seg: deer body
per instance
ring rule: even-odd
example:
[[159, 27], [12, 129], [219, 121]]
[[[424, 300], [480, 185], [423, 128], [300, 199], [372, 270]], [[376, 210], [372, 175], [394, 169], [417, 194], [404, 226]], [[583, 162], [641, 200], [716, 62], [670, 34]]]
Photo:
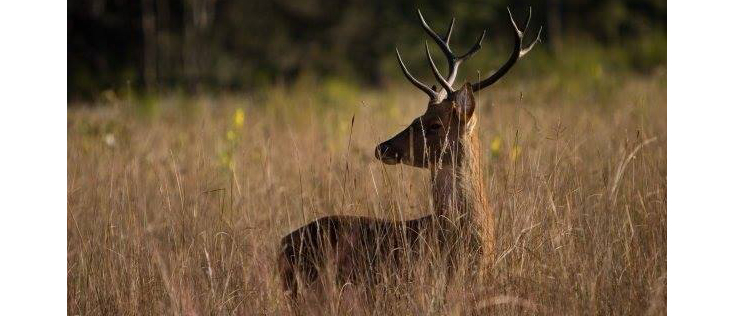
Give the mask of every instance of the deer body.
[[285, 287], [293, 296], [297, 294], [299, 283], [309, 284], [328, 272], [324, 268], [329, 262], [335, 269], [333, 277], [341, 284], [348, 282], [374, 282], [377, 276], [371, 273], [375, 267], [392, 265], [398, 268], [402, 262], [406, 262], [418, 253], [420, 237], [427, 234], [432, 224], [432, 215], [406, 221], [393, 221], [354, 216], [328, 216], [316, 220], [292, 232], [282, 239], [281, 270]]
[[372, 283], [386, 277], [408, 277], [406, 265], [416, 262], [420, 256], [432, 253], [446, 260], [449, 273], [464, 260], [480, 278], [491, 267], [494, 244], [494, 220], [486, 198], [481, 168], [479, 141], [477, 137], [474, 93], [496, 82], [523, 56], [532, 48], [539, 38], [526, 48], [522, 46], [523, 33], [511, 19], [514, 31], [514, 51], [507, 62], [491, 76], [474, 84], [466, 83], [457, 91], [453, 87], [459, 65], [478, 50], [485, 33], [480, 36], [476, 44], [463, 56], [455, 56], [448, 45], [454, 21], [443, 39], [427, 25], [419, 11], [421, 25], [447, 56], [449, 72], [447, 76], [440, 75], [427, 47], [427, 56], [434, 75], [444, 89], [431, 88], [415, 79], [406, 68], [397, 49], [397, 59], [406, 78], [430, 97], [426, 112], [417, 118], [403, 131], [375, 147], [375, 157], [387, 165], [400, 163], [430, 170], [433, 206], [430, 215], [406, 221], [392, 221], [358, 216], [329, 216], [318, 219], [290, 233], [282, 239], [279, 263], [285, 290], [296, 298], [301, 280], [306, 285], [322, 277], [324, 273], [331, 273], [339, 283], [352, 282]]

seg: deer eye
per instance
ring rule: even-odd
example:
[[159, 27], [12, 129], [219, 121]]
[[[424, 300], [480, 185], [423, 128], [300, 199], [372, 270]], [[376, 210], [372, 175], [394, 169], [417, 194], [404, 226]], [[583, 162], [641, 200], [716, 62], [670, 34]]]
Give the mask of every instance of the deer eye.
[[442, 125], [438, 123], [434, 123], [430, 125], [429, 129], [434, 131], [439, 130], [442, 126]]

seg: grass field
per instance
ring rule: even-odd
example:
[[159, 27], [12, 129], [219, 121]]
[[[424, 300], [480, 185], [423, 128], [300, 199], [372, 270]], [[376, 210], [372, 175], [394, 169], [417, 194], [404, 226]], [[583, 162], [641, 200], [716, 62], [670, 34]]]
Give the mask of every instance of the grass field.
[[[68, 113], [68, 313], [85, 315], [216, 314], [288, 314], [275, 264], [276, 246], [283, 235], [317, 217], [332, 214], [357, 214], [397, 219], [426, 215], [429, 203], [427, 170], [381, 164], [372, 156], [375, 145], [396, 133], [425, 109], [426, 96], [403, 83], [389, 86], [382, 91], [359, 89], [339, 81], [304, 81], [289, 88], [273, 88], [255, 95], [219, 95], [189, 98], [174, 94], [158, 98], [139, 98], [107, 92], [96, 107], [70, 107]], [[497, 216], [497, 259], [494, 274], [485, 280], [485, 292], [497, 298], [496, 313], [583, 314], [666, 314], [667, 205], [666, 196], [666, 77], [664, 69], [649, 76], [598, 74], [577, 84], [558, 77], [511, 81], [505, 80], [477, 96], [478, 127], [484, 150], [485, 182], [490, 203]], [[450, 296], [439, 305], [436, 292], [416, 290], [404, 295], [373, 297], [370, 309], [357, 301], [340, 304], [338, 295], [328, 295], [317, 308], [323, 314], [467, 314], [463, 296]], [[512, 301], [535, 305], [534, 311]]]

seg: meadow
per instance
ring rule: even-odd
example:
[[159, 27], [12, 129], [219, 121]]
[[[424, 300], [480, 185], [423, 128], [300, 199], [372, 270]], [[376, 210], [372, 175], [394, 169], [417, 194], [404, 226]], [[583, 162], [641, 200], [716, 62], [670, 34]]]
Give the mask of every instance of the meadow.
[[[108, 90], [91, 106], [69, 106], [67, 137], [68, 314], [85, 315], [208, 315], [289, 314], [275, 265], [277, 246], [283, 235], [317, 217], [334, 214], [353, 214], [394, 219], [414, 218], [428, 213], [428, 171], [400, 165], [386, 167], [373, 157], [375, 145], [392, 136], [425, 110], [426, 96], [400, 81], [380, 89], [355, 87], [347, 81], [303, 79], [295, 84], [247, 94], [218, 93], [188, 97], [177, 93], [148, 98]], [[666, 154], [666, 69], [644, 74], [618, 74], [594, 68], [586, 77], [572, 80], [565, 76], [507, 79], [476, 96], [487, 193], [497, 221], [495, 270], [480, 289], [491, 302], [486, 312], [501, 314], [666, 314], [667, 213]], [[464, 294], [439, 298], [430, 280], [422, 280], [396, 295], [375, 294], [364, 301], [343, 301], [336, 290], [308, 308], [319, 314], [469, 314], [471, 306]]]

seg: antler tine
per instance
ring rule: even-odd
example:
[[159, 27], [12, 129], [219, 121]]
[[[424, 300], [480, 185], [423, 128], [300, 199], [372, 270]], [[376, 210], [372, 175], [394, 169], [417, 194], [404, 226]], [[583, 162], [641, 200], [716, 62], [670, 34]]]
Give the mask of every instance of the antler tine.
[[402, 71], [405, 76], [411, 83], [424, 92], [429, 96], [432, 101], [438, 101], [439, 94], [432, 89], [426, 85], [422, 83], [411, 75], [404, 63], [400, 55], [398, 48], [396, 48], [396, 55]]
[[450, 44], [450, 39], [453, 29], [455, 22], [455, 18], [452, 18], [449, 27], [445, 36], [444, 42], [448, 45]]
[[528, 14], [524, 29], [522, 32], [525, 33], [527, 32], [531, 18], [532, 14], [532, 8], [530, 5], [528, 12]]
[[528, 53], [534, 46], [537, 42], [541, 42], [542, 41], [540, 35], [541, 35], [542, 27], [542, 25], [539, 29], [536, 37], [530, 45], [522, 50], [519, 57], [522, 57]]
[[509, 7], [507, 7], [507, 11], [509, 15], [511, 23], [515, 32], [518, 37], [522, 37], [523, 33], [522, 32], [518, 27], [511, 12]]
[[470, 57], [480, 49], [481, 49], [481, 43], [486, 33], [486, 30], [483, 30], [483, 31], [474, 45], [470, 49], [468, 52], [457, 58], [460, 60], [464, 60]]
[[434, 75], [437, 81], [441, 84], [448, 94], [449, 95], [453, 92], [453, 88], [451, 86], [449, 82], [447, 82], [445, 78], [441, 75], [432, 58], [427, 41], [425, 41], [426, 51], [427, 57]]
[[461, 56], [454, 56], [454, 62], [449, 64], [450, 68], [448, 78], [447, 76], [447, 81], [452, 85], [454, 84], [456, 76], [458, 72], [458, 69], [461, 63], [476, 53], [481, 47], [481, 43], [484, 38], [486, 32], [483, 31], [474, 45], [470, 49], [468, 52]]
[[[423, 28], [426, 32], [437, 44], [441, 49], [446, 56], [449, 62], [449, 66], [451, 66], [454, 60], [454, 56], [447, 42], [440, 38], [440, 36], [432, 30], [425, 20], [419, 9], [417, 11], [421, 24]], [[450, 35], [452, 31], [453, 25], [453, 20], [447, 33], [446, 40], [450, 39]]]
[[446, 76], [445, 83], [440, 83], [445, 87], [446, 83], [451, 88], [450, 90], [446, 89], [450, 95], [453, 90], [452, 86], [455, 80], [456, 74], [458, 70], [459, 64], [449, 45], [452, 30], [456, 20], [452, 18], [452, 21], [447, 32], [445, 40], [441, 39], [430, 27], [425, 20], [419, 9], [417, 11], [422, 26], [425, 31], [436, 43], [440, 48], [447, 60], [448, 68], [448, 75]]
[[[472, 85], [473, 91], [478, 91], [493, 84], [505, 75], [510, 70], [520, 57], [522, 57], [528, 53], [540, 39], [541, 27], [535, 40], [529, 45], [526, 48], [522, 49], [522, 44], [524, 32], [519, 29], [509, 8], [507, 8], [513, 29], [514, 33], [514, 49], [511, 55], [505, 64], [489, 77]], [[531, 7], [530, 9], [524, 31], [527, 30], [531, 16]]]

